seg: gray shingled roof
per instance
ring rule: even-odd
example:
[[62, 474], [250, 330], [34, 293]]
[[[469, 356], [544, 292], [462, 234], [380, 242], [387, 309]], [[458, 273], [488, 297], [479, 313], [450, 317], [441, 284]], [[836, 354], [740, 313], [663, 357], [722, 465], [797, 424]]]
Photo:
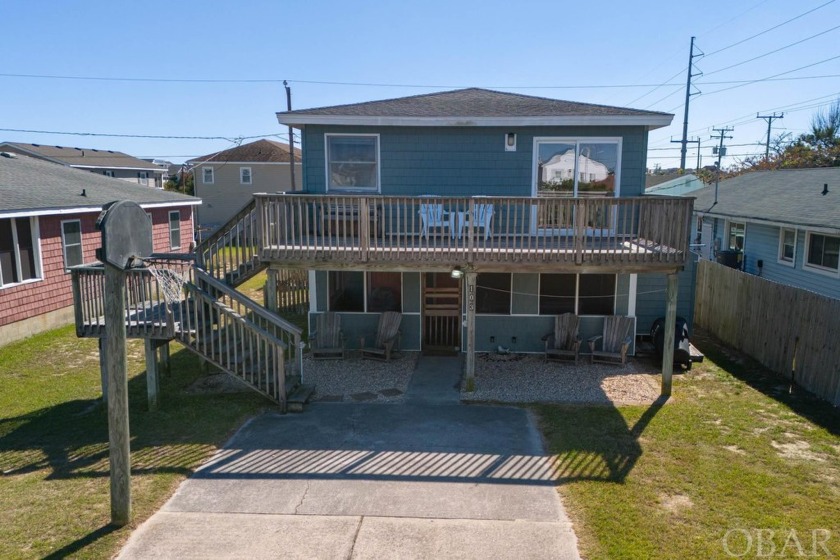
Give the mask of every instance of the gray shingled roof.
[[195, 205], [200, 203], [200, 199], [182, 194], [170, 192], [115, 179], [22, 155], [11, 157], [0, 155], [0, 214], [8, 212], [37, 212], [45, 210], [76, 208], [100, 209], [104, 204], [117, 200], [132, 200], [142, 205], [151, 204]]
[[[265, 139], [261, 139], [250, 143], [188, 160], [187, 164], [192, 165], [203, 162], [215, 162], [219, 163], [230, 162], [290, 162], [288, 144]], [[295, 147], [296, 161], [300, 161], [300, 150]]]
[[278, 113], [278, 120], [282, 123], [300, 123], [307, 117], [407, 118], [497, 118], [604, 117], [633, 117], [657, 120], [670, 119], [673, 114], [552, 99], [476, 88], [459, 90], [353, 104], [299, 110]]
[[[755, 172], [749, 173], [719, 182], [718, 203], [714, 205], [715, 189], [713, 184], [689, 194], [696, 197], [694, 208], [696, 212], [723, 216], [766, 221], [803, 226], [824, 227], [840, 229], [840, 168], [816, 168]], [[828, 184], [828, 194], [821, 195], [825, 184]]]
[[152, 163], [118, 151], [56, 146], [10, 142], [2, 142], [0, 146], [0, 151], [10, 151], [40, 157], [72, 166], [105, 168], [110, 169], [122, 168], [137, 169], [146, 169], [152, 172], [162, 173], [162, 168]]

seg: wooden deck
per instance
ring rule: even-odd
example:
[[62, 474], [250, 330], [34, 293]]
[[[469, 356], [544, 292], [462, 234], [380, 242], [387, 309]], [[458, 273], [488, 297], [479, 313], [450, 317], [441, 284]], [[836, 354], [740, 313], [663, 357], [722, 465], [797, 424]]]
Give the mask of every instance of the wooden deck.
[[[687, 258], [692, 199], [673, 197], [597, 198], [552, 198], [360, 197], [282, 194], [258, 196], [260, 260], [282, 262], [286, 266], [320, 269], [357, 267], [399, 270], [448, 270], [455, 266], [467, 266], [478, 272], [525, 270], [531, 271], [666, 272], [680, 270]], [[478, 207], [492, 208], [492, 219], [480, 223], [474, 219]], [[429, 227], [427, 216], [429, 206], [439, 207], [436, 224]]]

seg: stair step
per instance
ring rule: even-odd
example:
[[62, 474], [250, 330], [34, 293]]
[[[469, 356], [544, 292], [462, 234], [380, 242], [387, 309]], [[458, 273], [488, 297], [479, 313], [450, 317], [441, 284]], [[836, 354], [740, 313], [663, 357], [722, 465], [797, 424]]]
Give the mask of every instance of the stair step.
[[299, 385], [287, 398], [287, 410], [290, 412], [302, 412], [305, 404], [309, 401], [315, 389], [315, 385]]

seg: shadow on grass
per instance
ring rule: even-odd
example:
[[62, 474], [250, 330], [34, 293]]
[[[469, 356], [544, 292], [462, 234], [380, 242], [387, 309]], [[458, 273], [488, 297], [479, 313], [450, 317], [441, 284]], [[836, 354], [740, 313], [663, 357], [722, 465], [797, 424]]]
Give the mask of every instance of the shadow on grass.
[[541, 427], [549, 448], [548, 452], [557, 458], [555, 483], [560, 484], [581, 481], [595, 481], [623, 483], [643, 453], [638, 440], [651, 422], [667, 402], [667, 397], [660, 397], [646, 409], [637, 421], [630, 427], [618, 409], [613, 406], [541, 405], [535, 408], [540, 416]]
[[102, 538], [118, 530], [119, 527], [112, 525], [105, 525], [83, 537], [72, 542], [44, 557], [43, 560], [57, 560], [66, 558], [78, 552]]
[[791, 384], [790, 379], [776, 374], [748, 356], [729, 348], [710, 334], [697, 328], [692, 337], [692, 343], [714, 362], [733, 376], [756, 390], [786, 406], [793, 412], [826, 430], [833, 435], [840, 436], [840, 414], [835, 407], [801, 387]]
[[[171, 355], [173, 374], [164, 374], [161, 379], [160, 410], [148, 412], [146, 397], [146, 375], [137, 375], [129, 380], [129, 402], [132, 461], [132, 475], [151, 472], [191, 474], [219, 439], [228, 433], [242, 414], [259, 409], [262, 404], [259, 397], [250, 393], [215, 395], [188, 395], [182, 390], [201, 375], [197, 359], [182, 348]], [[47, 479], [109, 476], [107, 408], [100, 399], [68, 401], [12, 418], [0, 418], [0, 476], [18, 475], [48, 469]]]

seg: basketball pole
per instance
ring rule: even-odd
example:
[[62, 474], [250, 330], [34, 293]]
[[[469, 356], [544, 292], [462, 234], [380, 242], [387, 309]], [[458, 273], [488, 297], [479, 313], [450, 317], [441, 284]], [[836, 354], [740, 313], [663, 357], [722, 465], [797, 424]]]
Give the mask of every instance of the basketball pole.
[[106, 262], [104, 264], [105, 299], [104, 303], [105, 325], [105, 362], [107, 373], [107, 401], [109, 436], [111, 524], [120, 527], [129, 523], [131, 516], [130, 462], [130, 440], [128, 406], [127, 362], [126, 351], [126, 320], [125, 271]]

